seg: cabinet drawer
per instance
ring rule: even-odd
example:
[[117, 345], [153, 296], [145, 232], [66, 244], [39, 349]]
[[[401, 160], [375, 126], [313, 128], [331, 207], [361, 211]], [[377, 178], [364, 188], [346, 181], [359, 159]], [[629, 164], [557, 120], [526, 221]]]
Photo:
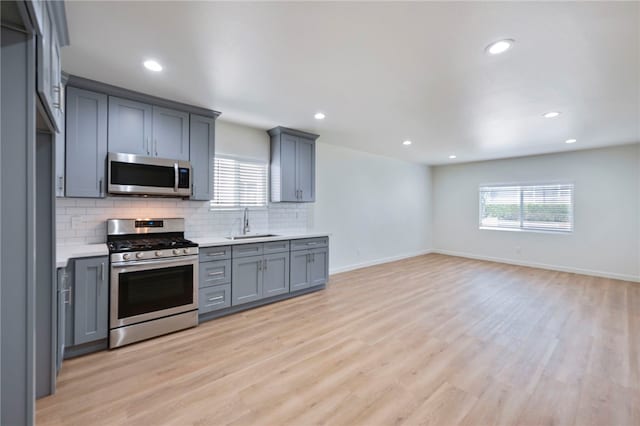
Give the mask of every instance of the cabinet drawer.
[[291, 251], [323, 247], [328, 247], [328, 237], [322, 237], [320, 238], [315, 238], [292, 240], [291, 243]]
[[289, 241], [284, 240], [286, 241], [277, 241], [264, 243], [264, 254], [278, 253], [281, 252], [289, 251], [290, 245]]
[[217, 246], [215, 247], [203, 247], [199, 248], [199, 262], [205, 262], [219, 260], [230, 259], [231, 255], [231, 246]]
[[263, 254], [264, 243], [255, 243], [253, 244], [244, 244], [234, 245], [232, 248], [233, 258], [241, 257], [254, 256]]
[[225, 284], [217, 286], [204, 288], [199, 289], [199, 314], [201, 314], [217, 310], [229, 307], [231, 304], [231, 284]]
[[231, 261], [229, 258], [228, 260], [214, 261], [200, 263], [199, 268], [199, 287], [203, 288], [221, 284], [225, 284], [231, 282]]

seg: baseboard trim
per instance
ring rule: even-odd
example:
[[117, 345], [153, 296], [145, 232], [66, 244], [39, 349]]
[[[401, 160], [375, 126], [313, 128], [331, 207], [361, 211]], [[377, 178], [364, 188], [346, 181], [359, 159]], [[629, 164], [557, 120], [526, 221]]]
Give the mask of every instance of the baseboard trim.
[[390, 257], [382, 258], [350, 265], [345, 266], [338, 268], [330, 269], [330, 275], [346, 272], [386, 263], [427, 254], [432, 253], [431, 249], [424, 250]]
[[458, 257], [495, 262], [514, 265], [572, 273], [584, 275], [600, 277], [635, 282], [640, 282], [640, 276], [638, 276], [601, 271], [570, 267], [559, 265], [554, 265], [542, 263], [522, 261], [513, 259], [486, 256], [469, 253], [438, 249], [434, 249], [430, 252], [434, 253]]

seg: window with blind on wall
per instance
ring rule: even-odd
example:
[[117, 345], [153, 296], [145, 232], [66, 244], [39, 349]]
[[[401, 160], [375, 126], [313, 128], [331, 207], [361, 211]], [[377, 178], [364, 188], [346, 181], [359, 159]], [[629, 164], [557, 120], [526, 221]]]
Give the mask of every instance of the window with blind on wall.
[[500, 229], [563, 232], [573, 232], [573, 200], [574, 188], [573, 184], [541, 184], [539, 185], [493, 185], [479, 186], [479, 225], [481, 229]]
[[211, 209], [232, 209], [248, 207], [266, 207], [268, 195], [268, 164], [257, 161], [227, 156], [216, 156], [213, 163], [214, 194], [211, 203]]

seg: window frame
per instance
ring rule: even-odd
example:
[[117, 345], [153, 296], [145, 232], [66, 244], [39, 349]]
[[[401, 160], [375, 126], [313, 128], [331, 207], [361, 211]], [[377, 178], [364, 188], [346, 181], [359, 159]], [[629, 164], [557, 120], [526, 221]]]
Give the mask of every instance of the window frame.
[[[213, 158], [213, 162], [210, 166], [212, 171], [213, 183], [213, 199], [209, 201], [209, 211], [241, 211], [247, 208], [253, 211], [259, 211], [268, 210], [270, 197], [270, 164], [262, 159], [255, 157], [243, 156], [232, 154], [216, 153]], [[263, 206], [246, 206], [242, 205], [238, 206], [219, 206], [214, 203], [216, 191], [215, 172], [215, 163], [218, 158], [233, 160], [241, 162], [263, 165], [266, 171], [265, 176], [265, 202]]]
[[[487, 183], [478, 185], [477, 193], [478, 217], [478, 230], [517, 232], [524, 232], [548, 234], [559, 235], [571, 235], [575, 230], [575, 181], [567, 180], [511, 182]], [[522, 188], [540, 186], [552, 186], [555, 185], [564, 185], [571, 186], [571, 195], [569, 217], [569, 221], [571, 228], [567, 230], [561, 229], [540, 229], [523, 227], [523, 192]], [[492, 187], [496, 188], [503, 187], [520, 187], [519, 193], [520, 201], [520, 212], [519, 217], [520, 223], [520, 227], [510, 227], [488, 226], [482, 224], [482, 205], [481, 190], [486, 187]]]

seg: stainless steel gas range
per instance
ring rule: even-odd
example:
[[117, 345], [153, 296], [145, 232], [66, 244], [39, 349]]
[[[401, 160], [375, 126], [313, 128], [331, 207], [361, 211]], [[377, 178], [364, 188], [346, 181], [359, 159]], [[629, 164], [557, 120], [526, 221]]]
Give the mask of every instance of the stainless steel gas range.
[[110, 219], [107, 223], [108, 233], [107, 242], [110, 254], [110, 322], [109, 347], [112, 348], [198, 325], [198, 245], [184, 238], [184, 219], [178, 218], [169, 219]]

